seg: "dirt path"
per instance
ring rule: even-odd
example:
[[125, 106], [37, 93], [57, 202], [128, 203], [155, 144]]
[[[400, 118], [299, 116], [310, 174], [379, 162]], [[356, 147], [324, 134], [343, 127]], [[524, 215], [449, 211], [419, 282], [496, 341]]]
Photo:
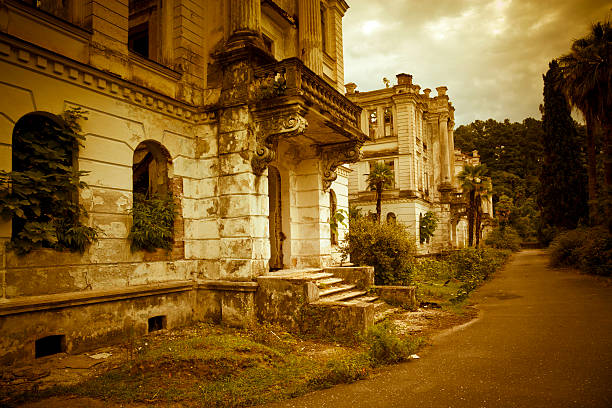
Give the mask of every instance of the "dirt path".
[[424, 350], [420, 359], [392, 367], [367, 380], [314, 393], [268, 407], [351, 407], [602, 407], [612, 407], [612, 289], [609, 282], [569, 270], [554, 270], [547, 267], [547, 257], [543, 251], [527, 250], [515, 255], [510, 263], [489, 282], [477, 291], [473, 298], [482, 312], [479, 318], [434, 338], [434, 346]]

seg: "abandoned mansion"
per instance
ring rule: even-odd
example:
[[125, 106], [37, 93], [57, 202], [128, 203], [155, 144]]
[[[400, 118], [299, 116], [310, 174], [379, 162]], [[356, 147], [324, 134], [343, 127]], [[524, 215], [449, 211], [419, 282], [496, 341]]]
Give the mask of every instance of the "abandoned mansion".
[[[311, 279], [355, 279], [335, 270], [346, 227], [330, 228], [330, 217], [339, 210], [348, 210], [349, 198], [366, 209], [373, 199], [364, 183], [371, 161], [388, 161], [395, 169], [395, 186], [385, 194], [385, 209], [417, 235], [419, 216], [434, 210], [441, 225], [432, 243], [420, 247], [421, 253], [461, 245], [464, 235], [460, 211], [455, 209], [459, 190], [454, 176], [461, 161], [477, 161], [477, 156], [465, 156], [453, 149], [453, 108], [442, 86], [435, 98], [412, 83], [409, 75], [399, 74], [397, 85], [377, 91], [358, 93], [350, 83], [345, 89], [342, 21], [348, 6], [344, 0], [32, 0], [0, 0], [0, 170], [4, 176], [0, 228], [0, 363], [11, 363], [58, 351], [77, 352], [119, 338], [129, 331], [140, 333], [206, 319], [239, 325], [256, 318], [282, 321], [283, 308], [298, 302], [280, 303], [274, 288], [297, 287], [294, 271], [309, 271]], [[168, 245], [156, 245], [151, 239], [161, 228], [159, 220], [143, 226], [135, 221], [144, 212], [161, 214], [165, 205], [172, 207]], [[373, 309], [365, 297], [341, 310], [338, 296], [332, 316], [368, 325]], [[36, 185], [22, 199], [10, 217], [7, 194], [26, 178]], [[319, 289], [300, 280], [299, 298], [324, 306]], [[34, 234], [49, 238], [42, 245], [22, 246]], [[63, 241], [43, 227], [51, 221], [65, 234]], [[355, 267], [355, 274], [368, 277], [372, 270]], [[60, 185], [65, 180], [65, 191], [44, 187]]]

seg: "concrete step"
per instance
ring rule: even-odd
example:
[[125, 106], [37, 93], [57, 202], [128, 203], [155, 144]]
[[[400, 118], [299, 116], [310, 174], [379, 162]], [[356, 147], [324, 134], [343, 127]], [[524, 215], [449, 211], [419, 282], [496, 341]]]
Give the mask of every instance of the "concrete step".
[[351, 299], [367, 294], [367, 291], [353, 290], [348, 291], [344, 290], [344, 291], [328, 296], [321, 298], [315, 303], [328, 303], [341, 302], [345, 302]]
[[335, 286], [331, 287], [320, 291], [320, 299], [329, 297], [333, 295], [338, 294], [342, 292], [347, 292], [356, 287], [355, 285], [343, 284], [345, 285]]
[[264, 275], [265, 278], [270, 278], [292, 280], [303, 280], [316, 281], [320, 280], [334, 277], [333, 273], [323, 272], [319, 269], [313, 269], [295, 270], [288, 269], [267, 273], [269, 274]]
[[352, 299], [346, 302], [351, 304], [362, 303], [372, 303], [378, 300], [380, 298], [379, 297], [375, 295], [369, 296], [364, 295], [357, 298]]
[[316, 285], [320, 288], [326, 287], [338, 284], [344, 282], [342, 278], [330, 277], [329, 278], [325, 278], [317, 280]]

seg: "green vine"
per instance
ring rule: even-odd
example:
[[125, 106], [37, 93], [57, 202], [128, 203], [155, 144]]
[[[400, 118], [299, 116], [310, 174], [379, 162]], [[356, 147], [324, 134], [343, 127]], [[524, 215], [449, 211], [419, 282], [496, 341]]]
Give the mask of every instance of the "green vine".
[[87, 212], [78, 202], [79, 190], [88, 186], [79, 179], [87, 172], [77, 170], [75, 164], [79, 146], [86, 139], [80, 134], [81, 128], [79, 123], [81, 119], [86, 119], [84, 111], [79, 108], [64, 111], [60, 116], [64, 123], [62, 124], [42, 115], [29, 115], [22, 118], [17, 124], [13, 136], [13, 168], [12, 172], [0, 171], [0, 216], [5, 220], [12, 220], [13, 232], [7, 247], [22, 256], [37, 248], [48, 248], [84, 252], [87, 246], [97, 240], [98, 230], [83, 224], [83, 220], [87, 219]]
[[133, 217], [133, 224], [129, 236], [132, 251], [143, 250], [151, 252], [159, 248], [169, 250], [173, 247], [174, 221], [176, 214], [176, 205], [172, 195], [147, 197], [145, 195], [135, 193], [133, 206], [130, 212]]
[[338, 209], [332, 215], [331, 213], [329, 224], [330, 222], [330, 228], [333, 234], [338, 235], [338, 228], [340, 227], [347, 228], [348, 215], [346, 210]]
[[438, 220], [436, 216], [433, 212], [429, 211], [425, 215], [420, 218], [419, 233], [420, 243], [422, 244], [429, 241], [431, 237], [433, 237], [435, 231], [437, 227]]

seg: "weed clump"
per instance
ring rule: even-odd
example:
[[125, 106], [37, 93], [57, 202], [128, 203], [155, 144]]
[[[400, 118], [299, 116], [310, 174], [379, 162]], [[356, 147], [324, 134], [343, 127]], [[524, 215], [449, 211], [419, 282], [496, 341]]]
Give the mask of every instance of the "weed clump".
[[401, 338], [398, 335], [395, 327], [390, 321], [385, 321], [371, 327], [365, 334], [365, 342], [368, 346], [367, 355], [371, 363], [374, 367], [408, 360], [420, 347], [423, 343], [424, 339], [411, 337]]
[[173, 247], [174, 223], [177, 210], [173, 195], [147, 197], [142, 194], [134, 194], [134, 199], [133, 208], [129, 211], [133, 217], [133, 224], [129, 236], [132, 251], [143, 250], [151, 252], [158, 248], [169, 250]]

